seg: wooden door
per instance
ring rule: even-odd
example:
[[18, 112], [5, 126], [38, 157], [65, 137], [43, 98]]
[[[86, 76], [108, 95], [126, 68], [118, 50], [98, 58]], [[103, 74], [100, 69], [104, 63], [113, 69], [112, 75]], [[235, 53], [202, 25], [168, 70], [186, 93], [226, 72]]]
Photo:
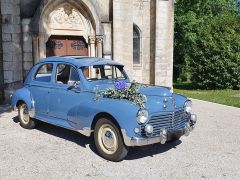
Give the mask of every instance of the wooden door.
[[74, 55], [81, 56], [88, 56], [88, 48], [87, 44], [85, 40], [82, 36], [51, 36], [47, 42], [46, 45], [46, 55], [47, 57], [52, 56], [62, 56], [69, 55], [76, 56]]

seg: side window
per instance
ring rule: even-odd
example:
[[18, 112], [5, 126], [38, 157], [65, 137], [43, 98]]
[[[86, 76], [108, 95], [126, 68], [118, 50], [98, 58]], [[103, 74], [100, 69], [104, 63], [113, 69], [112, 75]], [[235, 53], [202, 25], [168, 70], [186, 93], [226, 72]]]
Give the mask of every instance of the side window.
[[112, 66], [109, 66], [105, 65], [104, 68], [105, 78], [112, 79], [114, 78], [113, 70]]
[[134, 65], [139, 64], [141, 64], [141, 41], [140, 32], [139, 28], [135, 25], [133, 27], [133, 63]]
[[56, 83], [63, 84], [67, 84], [69, 80], [70, 81], [74, 81], [78, 82], [80, 81], [79, 76], [79, 75], [76, 69], [69, 65], [65, 64], [58, 64], [57, 69], [56, 79]]
[[122, 72], [122, 70], [121, 70], [117, 67], [115, 67], [116, 75], [116, 77], [114, 78], [121, 79], [125, 79], [126, 78]]
[[50, 82], [51, 80], [52, 73], [53, 69], [53, 64], [45, 64], [41, 66], [40, 67], [34, 77], [34, 80], [42, 82]]

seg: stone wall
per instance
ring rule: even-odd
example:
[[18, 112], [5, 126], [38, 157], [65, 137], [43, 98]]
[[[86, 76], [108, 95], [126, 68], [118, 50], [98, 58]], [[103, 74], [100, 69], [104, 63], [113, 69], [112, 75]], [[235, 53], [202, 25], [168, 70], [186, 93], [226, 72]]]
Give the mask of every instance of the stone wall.
[[33, 65], [33, 48], [32, 43], [33, 45], [32, 35], [30, 31], [29, 32], [30, 28], [29, 25], [31, 21], [31, 19], [22, 19], [22, 45], [23, 63], [23, 77], [25, 78], [27, 74]]
[[125, 65], [125, 68], [129, 75], [131, 80], [133, 79], [133, 1], [124, 0], [118, 1], [120, 0], [113, 0], [113, 59]]
[[21, 39], [21, 35], [20, 12], [20, 0], [1, 0], [2, 25], [2, 36], [3, 58], [4, 79], [5, 89], [5, 98], [7, 101], [9, 97], [9, 93], [15, 88], [21, 85], [22, 81], [22, 58]]
[[[3, 74], [4, 76], [3, 71], [3, 58], [2, 43], [2, 36], [0, 36], [0, 104], [1, 103], [3, 99], [4, 93], [4, 78]], [[1, 2], [0, 4], [0, 35], [2, 34], [2, 22], [1, 7]]]
[[[51, 34], [62, 35], [83, 35], [89, 42], [89, 51], [91, 56], [111, 58], [125, 65], [125, 68], [129, 75], [131, 80], [136, 80], [139, 82], [168, 86], [172, 87], [173, 63], [173, 42], [174, 18], [173, 0], [89, 0], [45, 0], [40, 3], [36, 0], [21, 1], [22, 11], [29, 6], [23, 7], [23, 2], [31, 3], [38, 3], [35, 8], [27, 13], [20, 15], [20, 0], [1, 0], [1, 9], [2, 21], [1, 25], [2, 36], [0, 39], [3, 53], [1, 55], [1, 45], [0, 49], [0, 87], [4, 80], [6, 100], [10, 92], [22, 84], [23, 77], [25, 77], [32, 65], [38, 61], [39, 57], [45, 57], [46, 43]], [[88, 31], [72, 31], [68, 29], [54, 31], [46, 26], [48, 16], [60, 3], [69, 3], [77, 9], [84, 15], [91, 26]], [[140, 29], [141, 45], [140, 51], [141, 57], [141, 62], [138, 66], [133, 64], [133, 23]], [[40, 15], [47, 10], [45, 17]]]
[[173, 5], [174, 1], [172, 0], [167, 1], [163, 0], [156, 0], [156, 27], [155, 48], [155, 84], [158, 85], [162, 85], [170, 87], [172, 87], [173, 75], [173, 47], [174, 25], [174, 12]]
[[141, 47], [140, 48], [140, 64], [134, 65], [133, 66], [133, 73], [134, 79], [138, 82], [149, 84], [150, 82], [150, 0], [136, 0], [134, 1], [133, 12], [133, 23], [139, 28], [140, 34]]

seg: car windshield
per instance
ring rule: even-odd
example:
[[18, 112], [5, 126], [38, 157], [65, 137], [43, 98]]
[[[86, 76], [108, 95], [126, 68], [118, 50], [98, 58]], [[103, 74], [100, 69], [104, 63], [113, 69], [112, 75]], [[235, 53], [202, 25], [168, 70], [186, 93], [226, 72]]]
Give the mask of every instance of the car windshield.
[[101, 80], [109, 79], [112, 80], [116, 80], [120, 79], [123, 80], [127, 78], [127, 77], [123, 69], [123, 66], [104, 65], [95, 65], [97, 66], [92, 66], [84, 67], [82, 68], [83, 72], [83, 73], [85, 77], [88, 81]]

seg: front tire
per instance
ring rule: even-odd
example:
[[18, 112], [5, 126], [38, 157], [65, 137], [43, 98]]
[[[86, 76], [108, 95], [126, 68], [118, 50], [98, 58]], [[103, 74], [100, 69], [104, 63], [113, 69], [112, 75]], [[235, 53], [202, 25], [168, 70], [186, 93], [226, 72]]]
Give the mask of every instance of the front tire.
[[20, 123], [21, 126], [26, 129], [31, 129], [35, 128], [36, 124], [36, 122], [30, 117], [28, 108], [26, 104], [25, 103], [21, 103], [18, 107], [18, 115]]
[[126, 147], [124, 143], [118, 127], [109, 119], [107, 118], [102, 118], [97, 121], [97, 122], [95, 126], [94, 133], [94, 139], [95, 145], [100, 155], [104, 158], [108, 160], [117, 162], [123, 160], [126, 156], [128, 152], [128, 148]]

